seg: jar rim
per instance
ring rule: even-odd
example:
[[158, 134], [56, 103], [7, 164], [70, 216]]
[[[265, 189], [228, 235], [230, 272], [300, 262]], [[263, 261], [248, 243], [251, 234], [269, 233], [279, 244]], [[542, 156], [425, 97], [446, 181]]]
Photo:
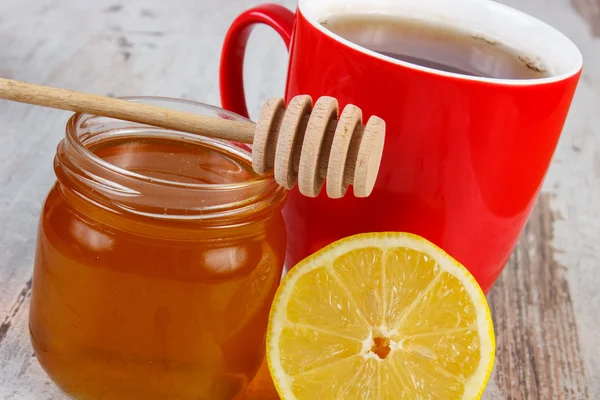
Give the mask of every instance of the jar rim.
[[[59, 145], [55, 166], [59, 181], [67, 180], [75, 184], [78, 194], [110, 209], [117, 209], [135, 214], [164, 219], [182, 219], [241, 218], [241, 214], [264, 212], [285, 199], [285, 190], [274, 181], [273, 171], [238, 182], [222, 183], [201, 183], [179, 182], [162, 178], [156, 178], [123, 168], [104, 160], [89, 148], [93, 142], [109, 135], [147, 135], [178, 140], [192, 144], [210, 147], [222, 152], [242, 159], [252, 165], [251, 145], [110, 118], [75, 112], [67, 122], [65, 140]], [[248, 122], [246, 118], [214, 106], [190, 100], [165, 97], [143, 96], [127, 96], [120, 99], [144, 103], [165, 105], [177, 105], [179, 109], [192, 112], [206, 112], [219, 118]]]
[[[95, 163], [102, 167], [124, 176], [156, 184], [161, 184], [175, 187], [205, 189], [216, 190], [221, 189], [225, 190], [230, 189], [247, 187], [260, 184], [273, 178], [273, 170], [245, 181], [229, 183], [217, 183], [213, 184], [176, 182], [158, 178], [153, 178], [124, 169], [108, 162], [99, 157], [88, 149], [77, 134], [77, 125], [83, 118], [94, 116], [92, 115], [78, 112], [71, 116], [67, 124], [66, 133], [71, 145], [79, 152], [86, 156]], [[250, 120], [239, 115], [216, 106], [186, 99], [173, 98], [160, 96], [125, 96], [116, 98], [135, 102], [154, 101], [166, 101], [172, 103], [179, 103], [197, 106], [210, 110], [234, 120], [251, 122]], [[233, 146], [230, 141], [205, 137], [199, 135], [195, 135], [201, 138], [224, 144], [224, 146], [237, 151], [251, 162], [251, 152], [239, 146]]]

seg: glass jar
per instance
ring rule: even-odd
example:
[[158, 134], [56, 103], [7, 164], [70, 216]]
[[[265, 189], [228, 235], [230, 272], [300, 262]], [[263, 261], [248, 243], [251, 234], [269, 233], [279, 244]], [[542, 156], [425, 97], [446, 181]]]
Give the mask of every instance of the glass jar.
[[[39, 229], [30, 313], [31, 337], [37, 358], [48, 374], [66, 393], [78, 399], [129, 400], [232, 399], [246, 387], [256, 373], [264, 357], [266, 328], [270, 306], [282, 273], [285, 251], [285, 228], [281, 213], [286, 192], [274, 182], [272, 175], [259, 176], [252, 170], [249, 146], [95, 116], [76, 114], [68, 121], [65, 139], [59, 144], [54, 164], [57, 179], [44, 204]], [[244, 118], [217, 108], [187, 101], [157, 98], [128, 98], [135, 101], [201, 114], [237, 120]]]

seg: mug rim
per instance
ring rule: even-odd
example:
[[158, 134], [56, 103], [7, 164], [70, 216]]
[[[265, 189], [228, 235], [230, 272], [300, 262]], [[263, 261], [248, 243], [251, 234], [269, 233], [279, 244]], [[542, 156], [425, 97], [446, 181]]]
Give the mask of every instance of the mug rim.
[[[338, 43], [379, 60], [424, 73], [457, 79], [498, 85], [519, 86], [526, 86], [548, 84], [564, 81], [580, 73], [583, 67], [583, 57], [579, 48], [570, 38], [556, 28], [527, 13], [503, 4], [490, 0], [460, 0], [463, 4], [467, 4], [482, 10], [486, 8], [511, 14], [516, 18], [529, 23], [541, 30], [546, 30], [562, 40], [564, 46], [569, 48], [569, 53], [572, 59], [570, 63], [571, 67], [567, 68], [565, 72], [553, 74], [544, 77], [519, 79], [515, 78], [500, 78], [468, 75], [436, 69], [397, 59], [369, 49], [344, 38], [323, 26], [319, 20], [327, 17], [313, 9], [325, 9], [328, 3], [333, 8], [343, 3], [343, 11], [334, 13], [330, 11], [330, 15], [359, 15], [367, 13], [372, 14], [394, 15], [393, 8], [400, 4], [400, 0], [298, 0], [298, 14], [306, 20], [311, 26]], [[360, 2], [375, 6], [366, 12], [347, 11]], [[384, 7], [389, 7], [392, 12], [380, 11]], [[431, 3], [439, 0], [431, 0]]]

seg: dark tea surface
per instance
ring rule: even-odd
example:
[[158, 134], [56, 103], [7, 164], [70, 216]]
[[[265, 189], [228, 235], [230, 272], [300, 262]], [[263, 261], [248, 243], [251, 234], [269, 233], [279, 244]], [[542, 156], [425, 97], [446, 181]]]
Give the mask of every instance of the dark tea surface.
[[458, 27], [451, 27], [427, 21], [373, 14], [375, 15], [342, 15], [322, 20], [321, 24], [332, 32], [358, 45], [396, 59], [418, 65], [442, 71], [472, 76], [506, 79], [535, 79], [550, 76], [541, 62], [506, 45], [495, 39], [481, 34], [462, 30]]

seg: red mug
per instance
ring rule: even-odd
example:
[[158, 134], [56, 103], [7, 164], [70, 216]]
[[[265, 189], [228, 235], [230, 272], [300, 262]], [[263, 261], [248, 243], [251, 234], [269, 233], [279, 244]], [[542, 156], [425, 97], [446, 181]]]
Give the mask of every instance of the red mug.
[[[325, 95], [337, 98], [341, 108], [351, 102], [362, 109], [364, 122], [371, 114], [381, 117], [387, 122], [387, 135], [381, 167], [375, 187], [370, 197], [361, 199], [347, 195], [342, 199], [330, 199], [323, 193], [316, 198], [303, 197], [296, 189], [290, 192], [284, 212], [288, 233], [288, 265], [292, 265], [333, 241], [356, 233], [378, 231], [406, 231], [420, 235], [437, 244], [469, 269], [487, 293], [507, 261], [530, 214], [555, 151], [582, 69], [582, 56], [576, 46], [560, 32], [537, 19], [501, 4], [486, 0], [300, 0], [296, 13], [274, 4], [258, 6], [243, 13], [233, 23], [225, 39], [221, 60], [220, 82], [222, 107], [248, 117], [244, 96], [242, 73], [245, 46], [253, 25], [260, 23], [271, 26], [282, 36], [290, 53], [285, 99], [306, 93], [314, 99]], [[502, 79], [470, 76], [436, 70], [391, 58], [346, 40], [323, 27], [319, 21], [346, 13], [359, 14], [373, 13], [445, 21], [489, 40], [503, 43], [542, 65], [548, 76], [534, 79]]]

